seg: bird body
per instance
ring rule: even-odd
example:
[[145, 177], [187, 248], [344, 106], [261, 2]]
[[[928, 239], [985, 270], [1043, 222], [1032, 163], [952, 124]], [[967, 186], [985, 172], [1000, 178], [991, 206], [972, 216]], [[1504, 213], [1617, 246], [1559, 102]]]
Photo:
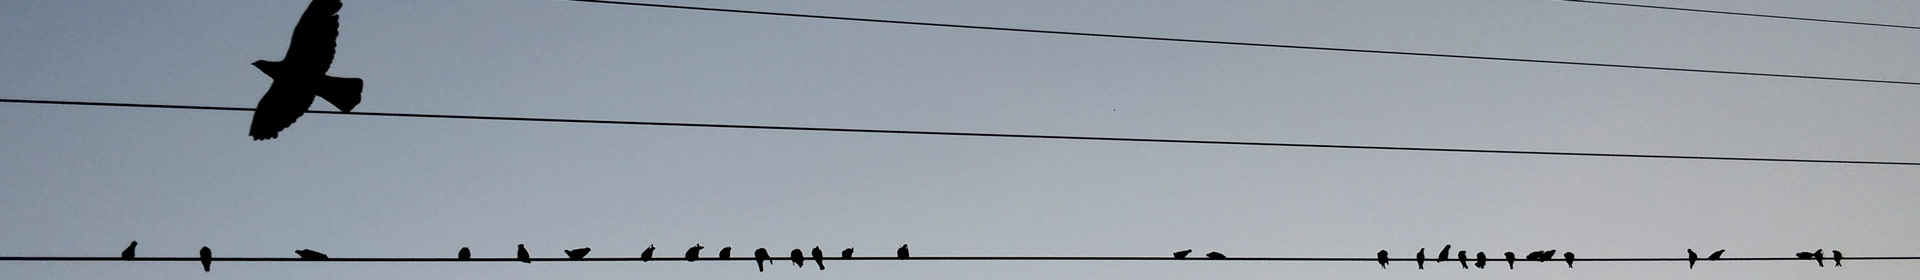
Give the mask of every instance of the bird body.
[[458, 253], [458, 259], [463, 260], [469, 260], [471, 257], [471, 253], [469, 248], [465, 247], [463, 247]]
[[800, 249], [794, 249], [790, 251], [790, 260], [798, 267], [804, 267], [805, 257]]
[[854, 248], [847, 248], [842, 251], [841, 252], [841, 257], [844, 259], [849, 259], [853, 257]]
[[1575, 254], [1570, 252], [1565, 252], [1562, 256], [1566, 259], [1564, 260], [1570, 269], [1571, 268], [1572, 268], [1575, 261]]
[[823, 251], [820, 247], [816, 246], [811, 250], [811, 254], [816, 263], [816, 267], [820, 270], [824, 270], [824, 255]]
[[295, 252], [301, 259], [306, 260], [323, 260], [328, 258], [328, 256], [322, 253], [308, 249], [304, 249], [300, 250], [296, 250]]
[[1376, 253], [1376, 262], [1380, 265], [1382, 269], [1385, 269], [1389, 262], [1388, 257], [1390, 253], [1386, 250], [1381, 250]]
[[1551, 249], [1544, 252], [1543, 253], [1539, 262], [1544, 262], [1552, 259], [1557, 251], [1558, 250], [1551, 250]]
[[1544, 254], [1544, 251], [1533, 251], [1535, 252], [1531, 252], [1526, 255], [1524, 260], [1533, 261], [1540, 259], [1542, 254]]
[[1426, 260], [1426, 255], [1424, 252], [1424, 248], [1422, 248], [1416, 252], [1415, 261], [1416, 259], [1416, 264], [1418, 269], [1424, 269], [1424, 263]]
[[650, 244], [649, 247], [644, 250], [641, 255], [641, 261], [646, 262], [650, 261], [656, 248], [653, 244]]
[[527, 250], [524, 246], [524, 244], [517, 245], [518, 249], [516, 255], [517, 259], [521, 262], [526, 263], [531, 263], [530, 256], [529, 252]]
[[1173, 257], [1176, 259], [1185, 259], [1192, 251], [1191, 249], [1187, 249], [1185, 250], [1177, 251], [1173, 253]]
[[909, 250], [907, 244], [904, 244], [896, 250], [897, 258], [901, 259], [905, 259], [909, 258]]
[[590, 253], [591, 249], [590, 247], [584, 247], [570, 250], [563, 250], [564, 253], [571, 259], [577, 260], [582, 259]]
[[136, 253], [135, 253], [138, 242], [133, 240], [121, 253], [121, 259], [131, 260], [135, 258]]
[[1443, 248], [1438, 254], [1436, 258], [1436, 263], [1442, 263], [1448, 261], [1448, 254], [1451, 248], [1451, 244], [1447, 244]]
[[1694, 268], [1695, 264], [1698, 259], [1698, 255], [1692, 249], [1687, 249], [1689, 269]]
[[1510, 251], [1504, 253], [1505, 259], [1507, 263], [1509, 266], [1510, 270], [1514, 269], [1515, 257], [1515, 253], [1514, 253]]
[[692, 262], [696, 260], [699, 255], [699, 251], [704, 248], [704, 247], [697, 243], [695, 246], [689, 248], [685, 253], [685, 258], [688, 262]]
[[1722, 255], [1726, 250], [1722, 249], [1708, 255], [1708, 260], [1711, 261], [1716, 261], [1720, 259]]
[[210, 272], [210, 268], [212, 261], [212, 252], [209, 247], [203, 246], [199, 251], [199, 255], [200, 261], [203, 266], [203, 271]]
[[1476, 261], [1474, 264], [1475, 267], [1479, 269], [1484, 269], [1486, 264], [1487, 257], [1485, 252], [1477, 252], [1476, 255]]
[[1820, 267], [1824, 267], [1824, 249], [1817, 249], [1813, 254], [1814, 259]]
[[1224, 259], [1227, 257], [1223, 254], [1218, 252], [1209, 252], [1209, 253], [1205, 255], [1210, 259]]
[[1842, 266], [1841, 261], [1843, 257], [1843, 255], [1841, 251], [1836, 250], [1834, 251], [1833, 252], [1833, 259], [1836, 265], [1836, 267], [1840, 267]]
[[251, 64], [274, 80], [256, 108], [249, 134], [256, 141], [277, 138], [279, 132], [288, 127], [307, 111], [316, 97], [324, 99], [343, 112], [350, 112], [360, 102], [363, 83], [360, 79], [326, 76], [334, 57], [339, 25], [337, 14], [343, 5], [340, 0], [314, 0], [308, 6], [295, 26], [288, 52], [282, 61], [257, 60]]
[[764, 264], [772, 261], [769, 252], [764, 248], [760, 248], [755, 250], [754, 254], [755, 262], [760, 271], [764, 273]]
[[724, 247], [719, 251], [718, 256], [719, 259], [729, 259], [731, 258], [730, 254], [731, 248], [729, 245], [728, 247]]
[[1458, 251], [1458, 255], [1457, 259], [1464, 270], [1468, 268], [1468, 259], [1466, 251], [1462, 250], [1463, 251]]

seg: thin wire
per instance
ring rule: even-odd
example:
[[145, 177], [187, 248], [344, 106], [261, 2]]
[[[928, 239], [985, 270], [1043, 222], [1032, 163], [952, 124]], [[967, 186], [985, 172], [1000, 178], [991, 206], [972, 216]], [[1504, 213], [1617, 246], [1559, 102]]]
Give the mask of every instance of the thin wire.
[[[650, 126], [691, 127], [769, 130], [860, 133], [1038, 139], [1187, 144], [1342, 149], [1491, 154], [1662, 159], [1768, 162], [1881, 165], [1920, 166], [1920, 162], [1880, 161], [1747, 157], [1575, 152], [1447, 148], [1321, 144], [1209, 140], [1053, 135], [907, 130], [751, 125], [700, 123], [630, 121], [595, 119], [577, 119], [405, 113], [314, 111], [307, 111], [308, 114], [323, 114], [442, 119], [489, 120], [500, 121], [601, 124]], [[8, 103], [145, 108], [222, 111], [255, 111], [255, 108], [153, 104], [91, 102], [0, 98], [0, 103]]]
[[[1052, 256], [915, 256], [910, 258], [882, 257], [825, 258], [832, 261], [1247, 261], [1270, 262], [1377, 262], [1377, 258], [1304, 257], [1231, 257], [1220, 259], [1196, 257], [1180, 259], [1169, 257]], [[215, 257], [208, 259], [215, 262], [520, 262], [518, 258], [352, 258], [304, 259], [296, 257]], [[29, 262], [95, 262], [118, 261], [177, 262], [203, 261], [196, 257], [139, 257], [128, 259], [113, 257], [50, 257], [28, 256], [0, 256], [0, 261]], [[576, 259], [566, 258], [528, 258], [532, 262], [671, 262], [688, 260], [682, 258], [601, 257]], [[1691, 260], [1687, 258], [1668, 258], [1646, 257], [1642, 258], [1578, 258], [1574, 262], [1681, 262]], [[1811, 260], [1793, 257], [1728, 257], [1716, 261], [1804, 261]], [[1844, 261], [1868, 260], [1879, 261], [1920, 260], [1920, 256], [1883, 256], [1879, 257], [1845, 257]], [[698, 258], [697, 261], [753, 261], [753, 258]], [[1392, 262], [1412, 262], [1415, 258], [1388, 258]], [[773, 257], [768, 260], [789, 261], [796, 259], [789, 257]], [[1564, 262], [1565, 258], [1553, 258], [1543, 262]], [[1487, 258], [1488, 262], [1505, 261], [1504, 259]], [[1536, 260], [1516, 260], [1516, 262], [1541, 262]], [[1712, 262], [1716, 260], [1692, 259], [1701, 262]], [[1439, 262], [1431, 258], [1422, 260]], [[802, 260], [813, 260], [809, 258], [798, 258]]]
[[938, 23], [849, 17], [743, 10], [618, 1], [592, 0], [562, 0], [576, 2], [675, 9], [774, 16], [908, 25], [1046, 34], [1191, 43], [1328, 51], [1358, 53], [1501, 61], [1636, 69], [1752, 76], [1891, 84], [1910, 85], [1920, 85], [1920, 82], [1910, 81], [1852, 78], [1754, 72], [1605, 63], [1468, 55], [1328, 47], [1192, 39], [1081, 32]]
[[1920, 26], [1915, 26], [1888, 24], [1864, 22], [1798, 17], [1736, 12], [1699, 9], [1624, 3], [1598, 1], [1576, 0], [1562, 0], [1569, 2], [1620, 6], [1668, 10], [1731, 15], [1781, 19], [1846, 24], [1911, 29], [1920, 29]]

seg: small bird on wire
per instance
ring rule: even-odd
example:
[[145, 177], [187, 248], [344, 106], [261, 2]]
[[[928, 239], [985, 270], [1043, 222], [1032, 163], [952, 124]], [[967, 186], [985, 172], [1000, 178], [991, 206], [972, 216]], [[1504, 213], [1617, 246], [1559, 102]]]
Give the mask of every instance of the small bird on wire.
[[1687, 249], [1689, 269], [1694, 268], [1695, 264], [1698, 259], [1698, 255], [1694, 251], [1690, 249]]
[[1564, 261], [1565, 261], [1569, 268], [1573, 268], [1573, 267], [1575, 260], [1575, 254], [1569, 251], [1570, 252], [1565, 252], [1563, 255], [1565, 259]]
[[127, 260], [131, 260], [135, 258], [136, 253], [137, 241], [132, 241], [121, 253], [121, 258]]
[[800, 249], [794, 249], [790, 251], [790, 260], [798, 267], [804, 267], [805, 259], [804, 255]]
[[1451, 245], [1447, 243], [1443, 248], [1438, 254], [1436, 258], [1436, 264], [1443, 263], [1447, 261], [1449, 257], [1449, 253], [1451, 249]]
[[570, 250], [563, 250], [566, 255], [571, 259], [577, 260], [582, 259], [590, 253], [591, 249], [588, 247], [579, 248]]
[[343, 112], [349, 112], [360, 103], [363, 84], [361, 79], [327, 76], [327, 72], [335, 56], [336, 38], [339, 33], [338, 13], [343, 5], [340, 0], [313, 0], [307, 7], [294, 27], [291, 43], [282, 61], [257, 60], [251, 64], [274, 81], [260, 100], [255, 111], [249, 134], [256, 141], [276, 138], [279, 132], [288, 127], [305, 113], [316, 97], [324, 99]]
[[1173, 253], [1173, 257], [1176, 259], [1185, 259], [1192, 251], [1191, 249], [1187, 249], [1185, 250], [1177, 251]]
[[1557, 250], [1555, 250], [1551, 249], [1546, 251], [1542, 254], [1542, 258], [1538, 261], [1540, 262], [1544, 262], [1550, 260], [1554, 257]]
[[1389, 252], [1386, 250], [1381, 250], [1376, 253], [1376, 260], [1382, 269], [1386, 268], [1389, 262], [1388, 258]]
[[1469, 268], [1467, 253], [1464, 249], [1463, 251], [1458, 251], [1457, 261], [1458, 261], [1464, 270]]
[[1506, 263], [1509, 265], [1510, 270], [1514, 269], [1514, 265], [1516, 260], [1515, 256], [1516, 254], [1510, 251], [1504, 253]]
[[1833, 259], [1835, 263], [1836, 267], [1842, 267], [1841, 260], [1843, 259], [1843, 255], [1841, 251], [1835, 250], [1833, 252]]
[[759, 269], [759, 271], [764, 272], [764, 264], [772, 262], [769, 252], [764, 248], [760, 248], [755, 250], [754, 255], [756, 265]]
[[467, 247], [463, 247], [458, 253], [457, 255], [458, 259], [463, 260], [467, 260], [471, 259], [471, 253], [469, 248]]
[[1226, 257], [1225, 255], [1216, 251], [1217, 252], [1209, 252], [1209, 253], [1205, 255], [1210, 259], [1225, 259]]
[[1486, 252], [1477, 252], [1476, 255], [1476, 260], [1474, 266], [1479, 269], [1484, 269], [1486, 265], [1487, 257]]
[[650, 244], [649, 247], [644, 250], [641, 255], [641, 262], [649, 262], [651, 258], [652, 258], [656, 248], [655, 248], [654, 244]]
[[1710, 261], [1716, 261], [1720, 260], [1722, 255], [1727, 250], [1723, 249], [1722, 249], [1710, 254], [1707, 259]]
[[897, 258], [901, 259], [905, 259], [909, 258], [909, 250], [907, 244], [904, 244], [896, 250], [896, 254]]
[[811, 250], [811, 254], [816, 263], [816, 267], [820, 270], [824, 270], [824, 259], [825, 257], [823, 251], [820, 247], [816, 246]]
[[1814, 259], [1820, 267], [1824, 267], [1824, 249], [1817, 249], [1813, 254]]
[[723, 260], [732, 258], [730, 253], [731, 249], [730, 245], [729, 247], [724, 247], [720, 250], [718, 254], [718, 258]]
[[847, 248], [841, 251], [841, 258], [845, 259], [849, 259], [853, 257], [854, 249], [855, 248]]
[[1528, 253], [1523, 260], [1534, 261], [1541, 259], [1541, 254], [1542, 256], [1545, 252], [1543, 251], [1535, 251]]
[[323, 260], [328, 259], [328, 256], [322, 253], [308, 249], [303, 249], [299, 250], [294, 251], [301, 259], [306, 260]]
[[1421, 248], [1416, 253], [1415, 257], [1417, 269], [1424, 269], [1424, 263], [1426, 260], [1425, 248]]
[[689, 248], [685, 253], [685, 257], [686, 261], [691, 262], [695, 261], [699, 256], [699, 251], [706, 247], [704, 247], [697, 243], [695, 246]]
[[203, 266], [203, 271], [210, 272], [210, 267], [212, 263], [212, 252], [209, 247], [203, 246], [199, 251], [199, 257], [200, 261]]
[[523, 244], [517, 244], [517, 250], [516, 257], [520, 262], [525, 263], [531, 263], [530, 255], [528, 251]]

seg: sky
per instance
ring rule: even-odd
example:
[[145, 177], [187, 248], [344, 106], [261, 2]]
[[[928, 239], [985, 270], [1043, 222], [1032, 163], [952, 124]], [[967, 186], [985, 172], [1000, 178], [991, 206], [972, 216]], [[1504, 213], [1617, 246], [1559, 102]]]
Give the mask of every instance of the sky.
[[[295, 249], [313, 249], [338, 257], [449, 257], [465, 246], [477, 257], [508, 257], [523, 242], [538, 257], [562, 257], [562, 249], [592, 247], [594, 257], [634, 256], [651, 244], [671, 256], [696, 243], [715, 249], [856, 248], [860, 256], [886, 256], [903, 242], [923, 256], [1162, 256], [1181, 249], [1267, 257], [1369, 257], [1384, 248], [1401, 257], [1421, 248], [1495, 252], [1558, 249], [1589, 257], [1683, 257], [1685, 250], [1728, 250], [1727, 257], [1781, 257], [1822, 248], [1859, 256], [1920, 255], [1919, 172], [1898, 166], [1575, 157], [956, 137], [307, 115], [273, 141], [247, 138], [250, 113], [0, 104], [0, 256], [112, 256], [135, 239], [143, 256], [191, 256], [203, 245], [224, 257], [292, 257]], [[365, 79], [364, 101], [355, 111], [1425, 147], [1892, 161], [1920, 161], [1920, 122], [1909, 109], [1920, 102], [1920, 87], [1911, 86], [1028, 34], [759, 16], [539, 0], [346, 1], [331, 75]], [[662, 1], [711, 7], [1087, 32], [1912, 81], [1920, 79], [1920, 31], [1628, 8], [1544, 0], [1402, 1], [847, 1]], [[1608, 279], [1903, 278], [1920, 272], [1908, 261], [1855, 261], [1840, 269], [1800, 262], [1642, 263], [1523, 264], [1515, 270], [1412, 269], [1410, 264], [1278, 262], [862, 262], [834, 262], [824, 271], [777, 266], [760, 273], [744, 262], [444, 263], [215, 263], [211, 274], [188, 262], [4, 262], [0, 274], [22, 279], [629, 279], [637, 278], [781, 279]], [[305, 1], [0, 1], [0, 98], [252, 107], [272, 81], [247, 63], [281, 58]], [[1916, 25], [1920, 2], [1908, 1], [1635, 1], [1635, 3]]]

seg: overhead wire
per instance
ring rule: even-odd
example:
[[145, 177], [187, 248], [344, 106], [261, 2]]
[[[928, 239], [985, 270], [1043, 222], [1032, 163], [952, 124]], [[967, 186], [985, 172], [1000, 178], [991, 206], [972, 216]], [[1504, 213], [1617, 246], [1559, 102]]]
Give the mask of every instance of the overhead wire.
[[1714, 10], [1640, 4], [1601, 1], [1579, 0], [1563, 0], [1561, 1], [1591, 4], [1666, 10], [1741, 16], [1792, 20], [1817, 22], [1855, 25], [1910, 29], [1920, 29], [1920, 26], [1915, 26], [1891, 24], [1814, 18], [1763, 14]]

